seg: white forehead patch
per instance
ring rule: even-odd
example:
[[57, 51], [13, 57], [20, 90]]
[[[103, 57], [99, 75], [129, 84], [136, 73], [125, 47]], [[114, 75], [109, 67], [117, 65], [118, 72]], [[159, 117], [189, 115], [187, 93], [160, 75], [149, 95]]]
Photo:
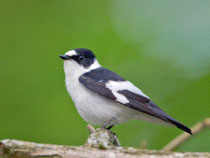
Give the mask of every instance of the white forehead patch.
[[75, 50], [71, 50], [66, 53], [65, 54], [65, 55], [72, 56], [77, 55], [77, 52]]

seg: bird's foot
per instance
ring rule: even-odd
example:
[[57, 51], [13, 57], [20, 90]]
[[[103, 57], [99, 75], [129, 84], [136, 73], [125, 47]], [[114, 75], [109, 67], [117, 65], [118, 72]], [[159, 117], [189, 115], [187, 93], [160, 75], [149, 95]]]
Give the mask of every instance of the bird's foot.
[[[105, 128], [99, 128], [94, 131], [95, 130], [91, 130], [93, 131], [90, 135], [87, 140], [86, 145], [91, 146], [102, 148], [110, 148], [120, 146], [120, 143], [118, 139], [116, 134], [109, 129]], [[88, 129], [90, 128], [90, 125], [87, 126], [89, 126]]]
[[104, 129], [111, 133], [112, 134], [117, 136], [117, 134], [110, 130], [112, 129], [109, 128], [101, 128]]

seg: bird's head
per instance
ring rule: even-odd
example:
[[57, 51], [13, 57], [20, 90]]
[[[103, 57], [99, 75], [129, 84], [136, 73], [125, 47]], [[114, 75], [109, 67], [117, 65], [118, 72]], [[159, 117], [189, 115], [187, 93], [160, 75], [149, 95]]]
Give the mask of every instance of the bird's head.
[[65, 73], [72, 74], [70, 75], [75, 75], [75, 73], [79, 75], [80, 75], [93, 69], [100, 67], [100, 65], [97, 60], [95, 56], [91, 50], [82, 48], [77, 48], [79, 49], [74, 49], [69, 51], [64, 55], [60, 55], [59, 57], [64, 60], [64, 67]]

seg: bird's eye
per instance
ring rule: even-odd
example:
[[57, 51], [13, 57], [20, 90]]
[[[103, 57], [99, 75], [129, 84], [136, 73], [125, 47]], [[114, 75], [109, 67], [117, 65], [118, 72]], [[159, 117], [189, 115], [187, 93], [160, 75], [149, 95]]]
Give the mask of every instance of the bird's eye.
[[79, 61], [81, 61], [85, 58], [82, 56], [80, 56], [78, 57]]

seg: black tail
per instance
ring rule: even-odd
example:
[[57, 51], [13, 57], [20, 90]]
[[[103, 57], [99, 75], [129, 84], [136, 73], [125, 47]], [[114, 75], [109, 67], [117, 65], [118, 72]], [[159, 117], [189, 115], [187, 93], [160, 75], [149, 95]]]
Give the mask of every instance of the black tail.
[[170, 122], [180, 129], [183, 130], [188, 133], [192, 135], [192, 133], [191, 129], [187, 127], [181, 123], [177, 121], [174, 119], [168, 119], [169, 123]]

